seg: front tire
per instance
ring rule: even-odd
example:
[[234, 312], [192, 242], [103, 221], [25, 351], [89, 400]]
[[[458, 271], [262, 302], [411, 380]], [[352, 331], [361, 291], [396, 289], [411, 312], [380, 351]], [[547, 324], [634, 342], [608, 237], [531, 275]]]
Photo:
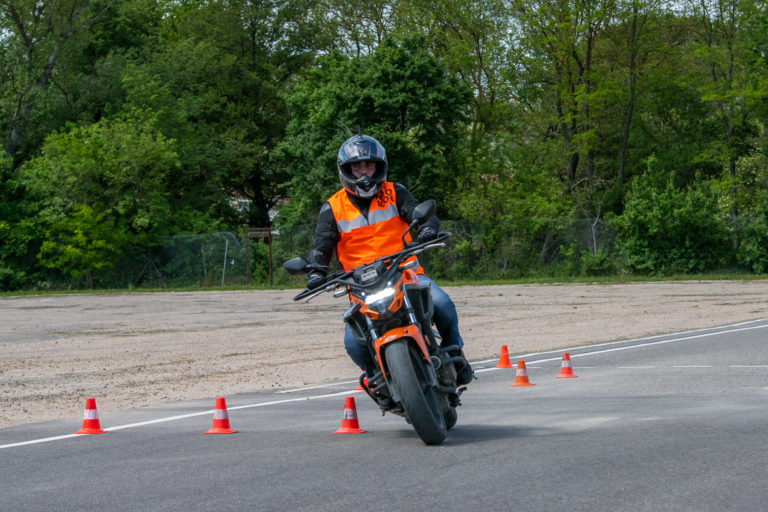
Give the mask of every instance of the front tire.
[[413, 345], [404, 340], [400, 340], [392, 343], [387, 347], [386, 354], [387, 363], [392, 382], [400, 398], [404, 410], [414, 429], [425, 444], [430, 445], [440, 444], [445, 438], [447, 429], [435, 390], [429, 386], [429, 378], [426, 372], [422, 356]]

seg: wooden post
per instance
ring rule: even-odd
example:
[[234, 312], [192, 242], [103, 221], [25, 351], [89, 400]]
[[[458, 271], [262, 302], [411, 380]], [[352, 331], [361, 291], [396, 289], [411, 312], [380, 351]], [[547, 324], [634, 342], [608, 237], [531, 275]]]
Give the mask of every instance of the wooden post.
[[251, 279], [249, 255], [250, 251], [249, 246], [249, 240], [251, 239], [266, 238], [269, 246], [269, 282], [272, 283], [272, 245], [271, 228], [256, 228], [246, 227], [245, 230], [246, 254], [246, 262], [248, 282], [250, 285]]

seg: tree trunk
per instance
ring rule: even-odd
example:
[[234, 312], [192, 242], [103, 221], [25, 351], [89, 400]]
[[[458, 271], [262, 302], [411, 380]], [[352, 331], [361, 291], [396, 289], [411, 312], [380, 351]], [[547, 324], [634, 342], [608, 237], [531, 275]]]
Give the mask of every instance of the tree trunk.
[[637, 77], [636, 66], [636, 60], [637, 50], [636, 46], [637, 38], [637, 23], [638, 11], [637, 4], [634, 4], [629, 43], [630, 49], [629, 82], [629, 93], [624, 117], [622, 123], [622, 134], [620, 143], [619, 154], [618, 186], [621, 191], [623, 188], [625, 177], [626, 153], [627, 149], [631, 123], [633, 115], [635, 96], [635, 89]]

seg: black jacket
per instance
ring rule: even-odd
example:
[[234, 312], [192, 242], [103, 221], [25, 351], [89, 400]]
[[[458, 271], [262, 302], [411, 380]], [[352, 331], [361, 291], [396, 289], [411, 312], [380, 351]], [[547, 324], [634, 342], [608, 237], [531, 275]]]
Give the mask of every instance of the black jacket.
[[[313, 248], [310, 252], [307, 259], [311, 266], [328, 266], [333, 255], [340, 236], [330, 204], [326, 201], [320, 210], [314, 237]], [[412, 211], [419, 203], [403, 184], [393, 183], [395, 188], [396, 206], [400, 216], [408, 225], [412, 220]], [[349, 198], [354, 206], [367, 218], [370, 204], [373, 198], [365, 199], [348, 193]], [[440, 223], [437, 217], [432, 217], [421, 229], [430, 227], [439, 232]]]

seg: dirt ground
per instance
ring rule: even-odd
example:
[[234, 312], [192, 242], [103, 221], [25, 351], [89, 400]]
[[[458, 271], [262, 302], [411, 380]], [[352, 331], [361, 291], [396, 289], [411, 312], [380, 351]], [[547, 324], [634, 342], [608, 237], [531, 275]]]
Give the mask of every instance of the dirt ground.
[[[60, 418], [81, 419], [86, 397], [96, 397], [100, 413], [179, 400], [232, 395], [236, 393], [287, 388], [356, 378], [360, 372], [345, 354], [342, 341], [345, 300], [325, 295], [308, 303], [291, 301], [297, 290], [254, 291], [41, 296], [0, 298], [0, 428]], [[467, 357], [474, 361], [497, 358], [501, 344], [507, 344], [510, 354], [566, 347], [725, 324], [768, 317], [768, 281], [713, 281], [665, 282], [612, 285], [518, 285], [445, 287], [457, 305]]]

